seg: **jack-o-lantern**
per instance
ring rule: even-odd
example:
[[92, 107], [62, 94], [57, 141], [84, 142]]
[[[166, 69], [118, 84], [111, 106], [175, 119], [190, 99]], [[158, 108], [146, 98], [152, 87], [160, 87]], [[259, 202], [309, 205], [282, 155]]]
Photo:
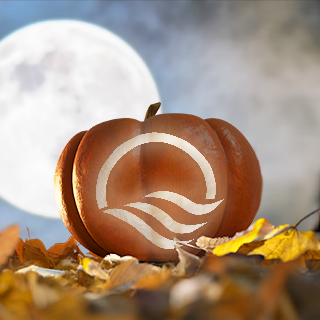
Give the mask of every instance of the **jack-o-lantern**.
[[227, 122], [217, 119], [204, 119], [188, 114], [167, 114], [155, 115], [161, 104], [150, 105], [144, 122], [128, 118], [116, 119], [98, 124], [89, 130], [78, 133], [66, 145], [58, 161], [54, 179], [56, 203], [62, 219], [69, 231], [81, 244], [94, 253], [101, 256], [111, 253], [134, 256], [143, 261], [176, 261], [175, 238], [182, 243], [193, 244], [199, 236], [204, 235], [209, 237], [232, 236], [237, 232], [246, 229], [253, 220], [260, 205], [262, 186], [262, 180], [259, 162], [251, 146], [241, 132]]

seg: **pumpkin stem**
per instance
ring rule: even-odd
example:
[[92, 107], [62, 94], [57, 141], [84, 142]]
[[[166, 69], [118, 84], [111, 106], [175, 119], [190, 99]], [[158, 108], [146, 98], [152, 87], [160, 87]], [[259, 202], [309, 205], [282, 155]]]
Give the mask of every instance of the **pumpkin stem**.
[[153, 116], [156, 115], [156, 114], [159, 109], [161, 105], [161, 103], [159, 102], [157, 103], [151, 104], [148, 109], [146, 113], [144, 121]]

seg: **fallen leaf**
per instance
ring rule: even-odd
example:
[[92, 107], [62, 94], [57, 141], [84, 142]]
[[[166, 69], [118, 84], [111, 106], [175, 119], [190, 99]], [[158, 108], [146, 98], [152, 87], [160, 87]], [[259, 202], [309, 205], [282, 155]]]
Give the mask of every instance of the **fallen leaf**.
[[69, 256], [74, 253], [75, 247], [77, 243], [76, 239], [74, 237], [70, 237], [65, 243], [58, 243], [54, 245], [47, 250], [48, 255], [52, 256], [53, 257], [58, 257], [61, 259], [67, 258]]
[[107, 285], [109, 281], [103, 280], [101, 278], [89, 274], [80, 266], [77, 271], [76, 274], [76, 278], [73, 278], [73, 286], [71, 287], [75, 288], [81, 292], [88, 292], [88, 291], [96, 293], [101, 293], [106, 291]]
[[13, 225], [4, 229], [0, 234], [0, 268], [6, 263], [10, 255], [12, 255], [18, 242], [19, 238], [18, 238], [20, 230], [19, 226], [17, 225]]
[[139, 281], [144, 277], [149, 274], [154, 272], [154, 269], [152, 265], [145, 263], [140, 263], [135, 259], [130, 259], [121, 263], [111, 271], [110, 276], [110, 280], [106, 289], [111, 290], [118, 292], [126, 291], [131, 288]]
[[0, 316], [8, 315], [4, 320], [26, 319], [30, 319], [28, 307], [32, 304], [32, 296], [30, 291], [25, 282], [19, 277], [14, 274], [11, 270], [5, 269], [0, 275], [0, 304], [2, 308]]
[[26, 241], [23, 246], [22, 255], [23, 262], [27, 265], [31, 265], [33, 264], [39, 266], [39, 267], [48, 268], [52, 267], [52, 264], [49, 259], [47, 253], [46, 249], [42, 242], [38, 239], [34, 239], [32, 240], [26, 240]]
[[313, 231], [303, 232], [299, 231], [295, 228], [291, 229], [283, 232], [265, 241], [258, 247], [249, 252], [248, 255], [263, 255], [267, 259], [280, 259], [284, 262], [292, 261], [298, 258], [306, 252], [311, 250], [316, 252], [320, 250], [320, 244], [319, 240]]
[[174, 284], [171, 290], [170, 295], [170, 303], [173, 308], [179, 308], [184, 307], [193, 302], [197, 300], [201, 294], [205, 293], [205, 291], [210, 292], [207, 296], [208, 300], [214, 302], [218, 300], [221, 295], [223, 289], [221, 284], [216, 283], [212, 283], [211, 278], [208, 274], [203, 274], [190, 278], [184, 279]]
[[229, 237], [220, 237], [212, 238], [204, 236], [202, 236], [198, 238], [196, 242], [196, 246], [208, 252], [212, 252], [213, 249], [218, 246], [227, 242], [231, 240], [231, 238]]
[[306, 267], [311, 271], [315, 271], [320, 269], [320, 250], [307, 250], [304, 254], [303, 256], [305, 260]]
[[104, 280], [105, 281], [109, 280], [109, 274], [100, 268], [100, 264], [97, 262], [89, 258], [85, 258], [84, 260], [83, 258], [82, 264], [84, 271], [88, 274], [94, 277], [98, 277], [100, 280]]
[[75, 262], [78, 262], [77, 256], [84, 256], [80, 250], [77, 245], [77, 241], [72, 236], [64, 243], [58, 243], [49, 248], [47, 252], [47, 257], [51, 263], [52, 267], [58, 269], [76, 269], [77, 266]]
[[[296, 226], [285, 225], [281, 225], [275, 228], [266, 219], [258, 219], [249, 232], [247, 232], [241, 236], [231, 240], [226, 243], [220, 245], [213, 249], [213, 254], [217, 256], [221, 256], [232, 253], [239, 253], [249, 255], [261, 255], [266, 259], [275, 261], [280, 260], [284, 262], [292, 261], [309, 252], [309, 257], [312, 251], [314, 256], [317, 255], [320, 250], [320, 243], [315, 233], [311, 231], [307, 232], [302, 232], [297, 230]], [[305, 258], [308, 259], [307, 255]]]
[[161, 268], [156, 266], [151, 266], [150, 270], [147, 271], [149, 272], [138, 281], [136, 283], [133, 287], [135, 289], [143, 289], [148, 290], [152, 289], [152, 290], [156, 288], [166, 281], [170, 277], [171, 273], [169, 268], [165, 266]]
[[213, 253], [214, 255], [221, 256], [231, 253], [237, 252], [240, 247], [244, 244], [249, 243], [261, 237], [264, 237], [273, 232], [274, 228], [267, 220], [262, 218], [256, 221], [253, 226], [248, 228], [247, 232], [240, 236], [237, 236], [229, 241], [214, 248]]
[[19, 238], [15, 250], [17, 256], [22, 266], [35, 265], [44, 268], [63, 268], [67, 267], [70, 269], [75, 268], [72, 264], [72, 259], [76, 259], [78, 255], [84, 256], [80, 249], [78, 248], [76, 240], [72, 236], [64, 243], [58, 243], [54, 245], [47, 250], [41, 240], [37, 239], [27, 239], [24, 241]]
[[106, 256], [101, 260], [102, 267], [107, 270], [114, 267], [122, 262], [127, 261], [133, 259], [137, 261], [137, 262], [139, 261], [135, 258], [131, 256], [126, 256], [120, 257], [119, 255], [115, 254], [110, 254]]
[[[228, 245], [222, 257], [207, 252], [204, 256], [197, 256], [205, 252], [179, 246], [179, 240], [176, 247], [179, 257], [179, 263], [168, 262], [153, 264], [139, 262], [135, 257], [110, 254], [103, 258], [83, 255], [72, 236], [64, 243], [58, 243], [47, 250], [39, 239], [25, 240], [17, 239], [15, 250], [0, 274], [0, 320], [29, 319], [47, 320], [64, 319], [92, 320], [113, 319], [247, 319], [317, 319], [320, 310], [318, 299], [320, 288], [319, 272], [320, 266], [320, 254], [319, 241], [313, 232], [299, 232], [295, 226], [285, 225], [274, 227], [263, 218], [251, 227], [237, 234], [226, 243], [219, 245], [216, 249]], [[215, 246], [217, 240], [206, 237], [199, 237], [199, 243], [206, 251]], [[310, 272], [305, 272], [301, 267], [308, 268]]]
[[199, 268], [200, 262], [201, 261], [199, 257], [186, 251], [180, 247], [176, 245], [176, 250], [178, 254], [179, 260], [179, 262], [175, 268], [173, 268], [172, 273], [174, 276], [185, 277], [189, 277], [195, 274]]
[[18, 238], [17, 244], [15, 248], [15, 250], [21, 264], [22, 264], [24, 260], [23, 259], [23, 247], [25, 243], [21, 238]]

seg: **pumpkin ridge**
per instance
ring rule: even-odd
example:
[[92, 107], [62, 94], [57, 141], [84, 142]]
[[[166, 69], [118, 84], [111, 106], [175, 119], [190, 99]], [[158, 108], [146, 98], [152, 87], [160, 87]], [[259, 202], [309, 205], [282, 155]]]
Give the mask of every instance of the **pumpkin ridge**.
[[220, 223], [216, 233], [218, 233], [221, 226], [227, 218], [226, 217], [226, 212], [228, 205], [227, 207], [228, 202], [229, 188], [229, 175], [230, 177], [229, 169], [229, 165], [225, 150], [220, 138], [217, 133], [215, 129], [211, 127], [217, 138], [220, 144], [221, 148], [222, 149], [226, 164], [227, 170], [227, 182], [228, 180], [227, 187], [227, 198], [225, 199], [226, 203], [225, 209], [223, 213], [222, 218], [220, 221]]
[[[219, 137], [226, 155], [228, 168], [228, 192], [229, 200], [226, 204], [226, 211], [220, 227], [217, 232], [216, 236], [232, 236], [240, 230], [246, 229], [254, 218], [259, 207], [261, 199], [262, 180], [259, 162], [251, 145], [242, 133], [235, 127], [229, 123], [223, 120], [210, 118], [206, 120]], [[223, 224], [224, 220], [232, 222]]]
[[68, 143], [65, 147], [60, 156], [55, 173], [54, 186], [55, 194], [58, 210], [62, 219], [68, 230], [74, 237], [79, 242], [90, 250], [100, 255], [104, 255], [107, 253], [91, 236], [87, 231], [79, 214], [74, 197], [72, 180], [73, 172], [73, 166], [75, 157], [80, 144], [87, 131], [82, 131], [75, 135]]

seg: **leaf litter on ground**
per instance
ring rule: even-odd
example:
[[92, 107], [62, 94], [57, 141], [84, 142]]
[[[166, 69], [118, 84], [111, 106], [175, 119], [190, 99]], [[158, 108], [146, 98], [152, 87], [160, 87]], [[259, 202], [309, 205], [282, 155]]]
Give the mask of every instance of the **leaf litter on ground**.
[[265, 219], [259, 219], [252, 226], [230, 238], [226, 237], [218, 238], [200, 237], [192, 248], [182, 245], [176, 240], [176, 249], [179, 259], [179, 263], [147, 263], [130, 256], [121, 257], [112, 253], [102, 258], [91, 253], [85, 254], [81, 251], [75, 239], [71, 237], [64, 243], [58, 243], [47, 250], [40, 239], [27, 239], [23, 241], [19, 236], [19, 226], [13, 225], [0, 232], [0, 319], [8, 320], [23, 319], [106, 319], [243, 319], [319, 319], [320, 307], [317, 298], [320, 294], [320, 243], [314, 231], [302, 232], [297, 229], [298, 223], [294, 226], [286, 225], [275, 227]]

